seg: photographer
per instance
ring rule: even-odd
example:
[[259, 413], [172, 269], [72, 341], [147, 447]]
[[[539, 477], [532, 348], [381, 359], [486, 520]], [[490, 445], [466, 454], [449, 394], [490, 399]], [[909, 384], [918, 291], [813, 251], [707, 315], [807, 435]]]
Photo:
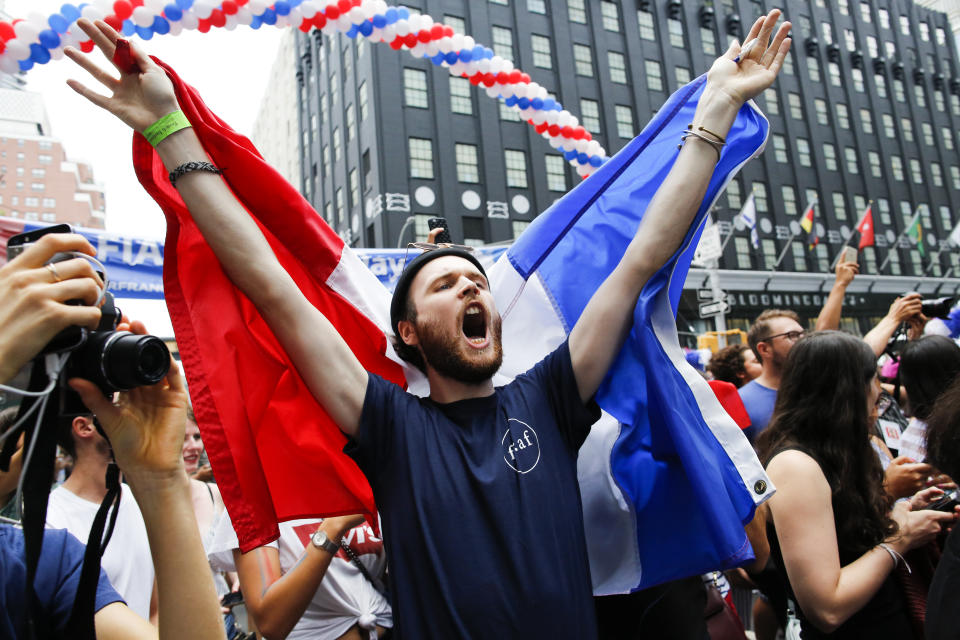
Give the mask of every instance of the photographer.
[[[115, 455], [142, 510], [156, 570], [160, 598], [159, 638], [224, 638], [219, 609], [193, 515], [188, 485], [181, 458], [186, 390], [174, 364], [164, 382], [122, 393], [115, 405], [89, 381], [71, 380], [71, 385], [98, 418], [111, 443]], [[101, 311], [93, 306], [104, 286], [85, 260], [70, 260], [47, 266], [54, 254], [73, 251], [94, 255], [94, 248], [82, 237], [73, 235], [47, 235], [0, 269], [0, 364], [0, 382], [7, 382], [59, 332], [71, 325], [96, 327]], [[34, 586], [37, 622], [48, 625], [49, 637], [68, 637], [74, 634], [66, 625], [75, 597], [85, 547], [62, 530], [46, 530]], [[25, 597], [24, 535], [20, 529], [0, 524], [0, 637], [23, 638], [24, 620], [29, 604]], [[102, 571], [96, 589], [95, 619], [97, 640], [158, 638], [158, 630], [134, 613], [121, 601]], [[80, 298], [86, 305], [68, 305], [64, 302]], [[144, 333], [142, 324], [134, 323], [133, 332]]]

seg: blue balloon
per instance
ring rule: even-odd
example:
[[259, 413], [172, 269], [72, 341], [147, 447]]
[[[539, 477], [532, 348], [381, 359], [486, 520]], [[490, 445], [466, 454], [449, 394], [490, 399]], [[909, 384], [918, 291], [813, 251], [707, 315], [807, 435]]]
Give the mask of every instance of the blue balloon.
[[59, 34], [65, 33], [68, 29], [71, 21], [62, 15], [57, 13], [54, 13], [48, 19], [48, 23], [55, 32]]
[[530, 99], [525, 97], [519, 99], [517, 105], [520, 109], [526, 109], [530, 107]]
[[438, 66], [442, 65], [445, 60], [445, 54], [441, 52], [431, 58], [431, 60], [434, 64]]
[[81, 10], [70, 4], [64, 4], [60, 9], [60, 13], [70, 24], [81, 17]]
[[251, 22], [249, 26], [253, 29], [259, 29], [262, 23], [262, 22], [259, 16], [253, 16], [251, 20]]
[[484, 48], [485, 54], [485, 58], [490, 59], [494, 57], [495, 53], [492, 49], [488, 48]]
[[511, 96], [505, 99], [505, 105], [509, 107], [515, 106], [518, 102], [518, 98], [515, 96]]
[[121, 30], [121, 34], [126, 36], [130, 36], [136, 33], [136, 25], [130, 20], [128, 19], [123, 21]]
[[158, 35], [167, 35], [170, 31], [170, 25], [168, 21], [161, 16], [156, 16], [150, 28]]
[[288, 0], [289, 3], [292, 9], [302, 4], [303, 0]]
[[381, 29], [385, 27], [388, 23], [386, 16], [382, 15], [377, 15], [372, 18], [372, 23], [374, 27]]
[[388, 8], [384, 15], [387, 24], [394, 24], [399, 18], [398, 10], [392, 7]]
[[277, 20], [277, 16], [274, 10], [268, 7], [261, 16], [261, 20], [263, 24], [272, 25], [276, 24]]
[[278, 16], [285, 16], [289, 14], [291, 10], [291, 7], [288, 1], [282, 0], [278, 0], [274, 5], [274, 10]]
[[577, 156], [577, 160], [579, 164], [584, 165], [589, 163], [590, 157], [585, 153], [579, 153]]
[[58, 47], [60, 44], [61, 40], [57, 32], [51, 29], [46, 29], [41, 31], [38, 37], [40, 45], [44, 48], [51, 49]]
[[373, 23], [369, 21], [365, 21], [359, 25], [358, 29], [361, 34], [366, 37], [371, 35], [373, 31], [374, 27]]
[[530, 105], [533, 109], [539, 110], [543, 109], [543, 99], [539, 98], [535, 98], [531, 100]]
[[152, 30], [148, 27], [144, 27], [136, 26], [135, 29], [136, 32], [139, 37], [144, 40], [151, 40], [154, 34]]
[[473, 54], [472, 50], [464, 49], [459, 52], [459, 60], [462, 62], [467, 63], [471, 62], [473, 58]]
[[564, 158], [568, 161], [574, 160], [578, 156], [578, 152], [575, 150], [570, 150], [572, 151], [567, 151], [563, 153]]
[[176, 4], [181, 10], [186, 11], [190, 9], [193, 6], [194, 0], [175, 0]]
[[458, 60], [458, 55], [456, 51], [452, 51], [445, 54], [445, 61], [450, 65], [455, 64]]
[[347, 31], [345, 35], [349, 38], [354, 39], [356, 38], [358, 33], [358, 29], [356, 25], [351, 25], [350, 29]]
[[594, 156], [590, 158], [589, 164], [594, 167], [598, 168], [604, 164], [604, 159], [599, 156]]
[[472, 51], [472, 56], [474, 60], [482, 60], [485, 56], [484, 51], [484, 47], [480, 45], [476, 45]]
[[34, 65], [33, 59], [28, 59], [24, 60], [17, 61], [21, 71], [29, 71]]
[[551, 110], [555, 107], [556, 103], [554, 99], [549, 97], [542, 100], [542, 109], [547, 110]]
[[49, 50], [39, 44], [35, 43], [30, 45], [30, 60], [38, 64], [44, 64], [50, 61], [51, 57]]
[[410, 15], [409, 10], [405, 7], [399, 7], [397, 10], [398, 18], [404, 20], [409, 19]]
[[163, 10], [167, 20], [174, 21], [178, 21], [182, 19], [183, 13], [181, 9], [175, 4], [167, 4]]

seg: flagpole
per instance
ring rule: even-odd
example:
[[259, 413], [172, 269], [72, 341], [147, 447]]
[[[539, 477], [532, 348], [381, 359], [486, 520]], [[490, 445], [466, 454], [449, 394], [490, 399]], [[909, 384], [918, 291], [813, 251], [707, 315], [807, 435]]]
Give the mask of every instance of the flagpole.
[[[776, 271], [791, 246], [793, 241], [797, 234], [791, 230], [791, 234], [784, 248], [780, 254], [772, 270]], [[819, 195], [816, 195], [812, 201], [811, 201], [804, 207], [802, 217], [806, 216], [807, 211], [817, 204]], [[815, 222], [810, 223], [815, 225]]]
[[919, 204], [914, 215], [897, 238], [890, 249], [888, 251], [886, 258], [878, 269], [878, 275], [881, 274], [889, 262], [892, 256], [891, 251], [897, 250], [900, 241], [910, 228], [912, 228], [915, 222], [916, 222], [920, 215], [921, 206]]

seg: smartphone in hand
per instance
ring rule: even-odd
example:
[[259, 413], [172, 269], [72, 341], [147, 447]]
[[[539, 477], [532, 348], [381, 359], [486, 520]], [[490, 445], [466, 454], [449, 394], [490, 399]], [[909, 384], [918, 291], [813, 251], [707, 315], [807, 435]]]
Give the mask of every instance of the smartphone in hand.
[[858, 250], [853, 247], [848, 246], [844, 248], [841, 259], [843, 262], [847, 262], [858, 263]]
[[442, 227], [443, 231], [439, 233], [436, 239], [436, 243], [452, 243], [447, 220], [443, 217], [429, 218], [427, 222], [429, 230], [431, 230]]

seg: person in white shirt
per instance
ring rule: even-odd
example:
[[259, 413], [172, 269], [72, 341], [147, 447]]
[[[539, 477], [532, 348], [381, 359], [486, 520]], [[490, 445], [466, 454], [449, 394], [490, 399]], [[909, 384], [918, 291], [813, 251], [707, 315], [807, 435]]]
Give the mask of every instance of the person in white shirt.
[[[76, 460], [73, 471], [64, 483], [52, 491], [49, 498], [47, 514], [47, 527], [65, 529], [86, 545], [93, 520], [107, 491], [106, 472], [112, 457], [110, 446], [98, 431], [91, 416], [79, 416], [63, 426], [58, 444]], [[128, 487], [122, 483], [119, 510], [114, 531], [102, 558], [102, 566], [114, 587], [133, 611], [145, 619], [156, 622], [155, 573], [143, 517], [137, 503]]]

